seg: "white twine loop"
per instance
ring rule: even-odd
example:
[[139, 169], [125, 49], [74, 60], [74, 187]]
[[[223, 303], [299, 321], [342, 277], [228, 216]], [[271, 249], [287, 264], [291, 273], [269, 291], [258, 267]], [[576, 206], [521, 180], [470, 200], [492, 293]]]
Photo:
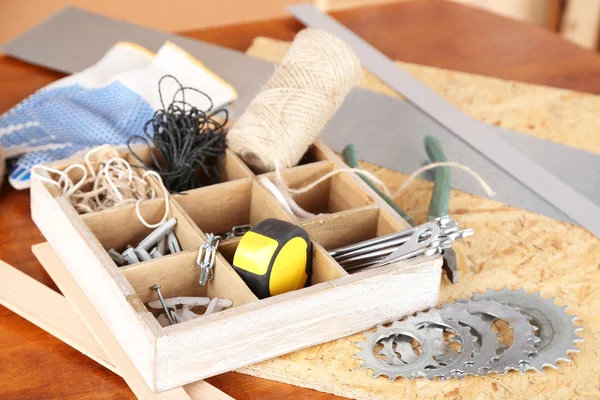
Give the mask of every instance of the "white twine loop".
[[[169, 194], [163, 183], [159, 174], [154, 171], [145, 171], [141, 177], [137, 173], [126, 160], [118, 156], [117, 150], [109, 145], [104, 145], [88, 151], [84, 157], [84, 163], [75, 163], [61, 171], [44, 165], [37, 165], [31, 168], [31, 175], [41, 181], [52, 185], [61, 190], [62, 195], [68, 198], [78, 212], [83, 213], [95, 212], [118, 206], [135, 202], [135, 209], [137, 217], [143, 225], [149, 228], [156, 228], [167, 219], [170, 211]], [[147, 180], [149, 176], [154, 176], [157, 180], [163, 191], [165, 199], [165, 214], [157, 224], [149, 224], [142, 216], [140, 212], [140, 205], [143, 201], [156, 198], [158, 193]], [[77, 168], [81, 169], [83, 176], [75, 183], [69, 176], [69, 172]], [[41, 175], [36, 170], [41, 169], [58, 176], [58, 181]], [[92, 156], [98, 159], [92, 161]], [[103, 162], [103, 158], [108, 160]]]

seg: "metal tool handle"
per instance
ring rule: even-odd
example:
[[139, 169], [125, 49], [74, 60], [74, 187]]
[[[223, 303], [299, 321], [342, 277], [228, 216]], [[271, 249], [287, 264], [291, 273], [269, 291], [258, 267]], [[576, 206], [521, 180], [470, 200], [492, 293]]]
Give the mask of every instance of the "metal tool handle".
[[[408, 241], [383, 260], [380, 266], [386, 265], [399, 260], [409, 258], [413, 256], [413, 254], [418, 253], [429, 246], [439, 238], [441, 230], [439, 225], [434, 222], [428, 222], [417, 227], [415, 233], [410, 237]], [[426, 232], [429, 233], [428, 237], [422, 240]]]

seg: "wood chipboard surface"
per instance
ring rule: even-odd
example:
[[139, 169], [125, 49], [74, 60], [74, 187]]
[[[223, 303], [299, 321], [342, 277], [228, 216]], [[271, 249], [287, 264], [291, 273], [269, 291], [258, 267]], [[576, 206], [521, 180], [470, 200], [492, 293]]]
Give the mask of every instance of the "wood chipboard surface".
[[[582, 353], [573, 355], [571, 365], [561, 362], [559, 370], [545, 369], [543, 375], [529, 371], [524, 377], [514, 371], [505, 376], [468, 377], [461, 381], [397, 380], [391, 384], [384, 376], [373, 380], [370, 371], [358, 369], [360, 362], [352, 357], [359, 349], [353, 344], [364, 337], [359, 334], [296, 352], [242, 369], [237, 372], [292, 384], [351, 398], [373, 399], [422, 398], [432, 399], [487, 398], [567, 399], [580, 398], [600, 398], [600, 245], [599, 239], [581, 228], [453, 189], [450, 201], [450, 214], [464, 227], [475, 228], [476, 234], [457, 243], [455, 247], [460, 261], [460, 284], [452, 285], [444, 278], [439, 302], [446, 302], [469, 296], [474, 292], [484, 292], [489, 288], [500, 290], [504, 285], [514, 290], [522, 287], [531, 292], [540, 291], [543, 297], [556, 297], [557, 304], [570, 306], [566, 312], [578, 316], [584, 342], [577, 345]], [[600, 154], [600, 120], [596, 117], [600, 106], [600, 97], [571, 91], [502, 80], [413, 64], [397, 63], [474, 118], [521, 132]], [[420, 223], [425, 221], [433, 183], [418, 180], [394, 200]], [[248, 51], [249, 55], [276, 62], [281, 60], [289, 43], [258, 37]], [[392, 191], [400, 187], [407, 175], [363, 162], [363, 167], [376, 174]], [[373, 76], [365, 72], [360, 86], [390, 95], [398, 96]]]

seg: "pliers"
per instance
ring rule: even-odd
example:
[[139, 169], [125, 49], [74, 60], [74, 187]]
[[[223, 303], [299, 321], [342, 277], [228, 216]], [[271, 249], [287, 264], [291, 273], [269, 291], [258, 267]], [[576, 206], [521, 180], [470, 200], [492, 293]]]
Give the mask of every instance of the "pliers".
[[[359, 174], [360, 177], [385, 201], [404, 219], [412, 226], [415, 226], [413, 219], [391, 199], [384, 193], [368, 178], [363, 175]], [[345, 146], [342, 152], [343, 160], [349, 167], [354, 168], [360, 168], [355, 147], [352, 143]]]
[[[449, 167], [438, 167], [433, 170], [434, 182], [434, 186], [429, 208], [428, 213], [428, 221], [448, 214], [448, 208], [451, 186], [450, 182], [451, 176]], [[432, 136], [427, 135], [424, 139], [425, 148], [429, 158], [429, 163], [444, 162], [448, 162], [447, 158], [438, 139]], [[455, 251], [451, 247], [442, 252], [444, 262], [443, 267], [446, 270], [449, 280], [454, 284], [458, 283], [458, 269], [456, 255]]]
[[[433, 170], [434, 182], [434, 186], [429, 208], [428, 213], [428, 220], [432, 220], [439, 217], [447, 215], [450, 192], [450, 167], [438, 167]], [[429, 158], [429, 163], [442, 162], [446, 162], [447, 158], [442, 149], [440, 142], [435, 137], [427, 135], [424, 140], [425, 148]], [[454, 284], [458, 282], [458, 270], [456, 256], [454, 249], [450, 248], [443, 251], [442, 255], [444, 262], [443, 267], [447, 272], [449, 280]], [[366, 177], [360, 175], [361, 178], [373, 189], [413, 227], [415, 224], [413, 219], [392, 200], [382, 192]], [[356, 151], [353, 144], [349, 144], [344, 148], [342, 153], [344, 161], [352, 168], [359, 168]]]

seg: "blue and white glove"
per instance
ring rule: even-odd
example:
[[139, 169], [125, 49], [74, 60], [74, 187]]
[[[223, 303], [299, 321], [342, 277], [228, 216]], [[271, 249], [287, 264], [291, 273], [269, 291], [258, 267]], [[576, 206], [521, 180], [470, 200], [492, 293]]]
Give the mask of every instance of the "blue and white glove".
[[[9, 176], [9, 181], [14, 188], [21, 189], [29, 187], [30, 170], [33, 165], [67, 158], [103, 144], [120, 145], [126, 143], [131, 136], [142, 134], [145, 123], [152, 117], [155, 110], [162, 108], [158, 87], [159, 79], [165, 75], [173, 75], [185, 86], [199, 89], [211, 97], [215, 109], [231, 102], [237, 97], [235, 90], [183, 50], [167, 41], [156, 55], [136, 45], [125, 43], [116, 44], [98, 63], [83, 71], [57, 81], [30, 96], [0, 117], [0, 145], [4, 148], [7, 158], [18, 158]], [[161, 86], [162, 96], [166, 106], [172, 102], [174, 94], [179, 88], [173, 80], [165, 80]], [[186, 101], [200, 109], [207, 109], [210, 101], [201, 95], [186, 92]]]

